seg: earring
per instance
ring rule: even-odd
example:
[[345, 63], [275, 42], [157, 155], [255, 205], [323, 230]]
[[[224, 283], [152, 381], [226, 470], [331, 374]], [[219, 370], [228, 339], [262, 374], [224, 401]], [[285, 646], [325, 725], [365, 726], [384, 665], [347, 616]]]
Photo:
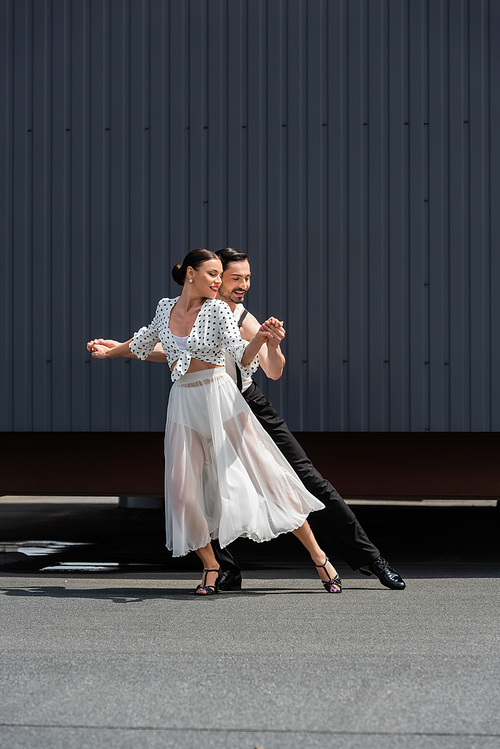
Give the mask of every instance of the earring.
[[193, 279], [188, 279], [189, 284], [190, 283], [193, 283]]

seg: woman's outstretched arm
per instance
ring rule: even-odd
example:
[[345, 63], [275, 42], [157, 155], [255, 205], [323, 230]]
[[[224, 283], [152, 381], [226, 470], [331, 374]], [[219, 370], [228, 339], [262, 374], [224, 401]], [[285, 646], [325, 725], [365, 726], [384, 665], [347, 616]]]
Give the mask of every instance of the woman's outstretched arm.
[[105, 345], [94, 342], [90, 342], [87, 344], [87, 348], [91, 353], [94, 358], [101, 359], [105, 359], [121, 357], [132, 357], [133, 355], [130, 350], [129, 345], [132, 340], [132, 338], [125, 342], [112, 347], [109, 347]]
[[[155, 349], [148, 355], [146, 360], [149, 362], [167, 364], [167, 358], [160, 343], [155, 346]], [[87, 349], [92, 352], [93, 350], [93, 346], [98, 345], [108, 348], [113, 348], [123, 345], [120, 342], [113, 339], [105, 339], [99, 338], [89, 342], [87, 345]], [[129, 351], [129, 353], [123, 353], [119, 356], [135, 359], [139, 359], [137, 356]]]

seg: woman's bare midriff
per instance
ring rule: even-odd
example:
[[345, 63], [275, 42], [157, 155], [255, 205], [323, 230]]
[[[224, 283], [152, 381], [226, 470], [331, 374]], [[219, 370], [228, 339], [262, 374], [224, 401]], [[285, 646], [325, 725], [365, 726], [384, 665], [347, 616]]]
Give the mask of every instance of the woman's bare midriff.
[[[222, 365], [217, 365], [192, 358], [187, 373], [191, 373], [201, 371], [206, 369], [219, 368], [224, 368], [220, 366]], [[171, 371], [173, 370], [177, 362], [177, 359], [171, 367]]]

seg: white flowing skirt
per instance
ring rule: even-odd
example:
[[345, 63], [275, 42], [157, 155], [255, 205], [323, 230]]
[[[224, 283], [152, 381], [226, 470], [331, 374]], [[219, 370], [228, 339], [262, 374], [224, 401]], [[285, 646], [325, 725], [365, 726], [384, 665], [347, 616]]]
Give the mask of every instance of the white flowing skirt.
[[258, 422], [230, 376], [221, 367], [187, 374], [179, 378], [172, 387], [168, 404], [165, 439], [166, 544], [176, 557], [205, 546], [217, 537], [222, 548], [242, 535], [258, 542], [267, 541], [301, 526], [311, 511], [323, 509], [324, 505], [307, 491], [288, 462]]

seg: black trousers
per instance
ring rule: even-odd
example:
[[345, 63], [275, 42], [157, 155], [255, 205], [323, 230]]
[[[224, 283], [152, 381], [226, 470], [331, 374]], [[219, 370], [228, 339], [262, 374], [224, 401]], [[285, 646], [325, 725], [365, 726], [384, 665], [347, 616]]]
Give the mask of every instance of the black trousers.
[[[354, 569], [370, 563], [380, 556], [380, 552], [371, 542], [354, 514], [333, 486], [316, 470], [300, 445], [290, 432], [286, 423], [264, 396], [253, 381], [251, 386], [242, 393], [255, 416], [291, 465], [309, 492], [326, 505], [325, 510], [311, 513], [308, 520], [314, 533], [320, 538], [321, 543], [338, 555]], [[217, 541], [213, 545], [217, 557], [223, 569], [230, 568], [239, 569], [239, 565], [227, 548], [221, 550]]]

